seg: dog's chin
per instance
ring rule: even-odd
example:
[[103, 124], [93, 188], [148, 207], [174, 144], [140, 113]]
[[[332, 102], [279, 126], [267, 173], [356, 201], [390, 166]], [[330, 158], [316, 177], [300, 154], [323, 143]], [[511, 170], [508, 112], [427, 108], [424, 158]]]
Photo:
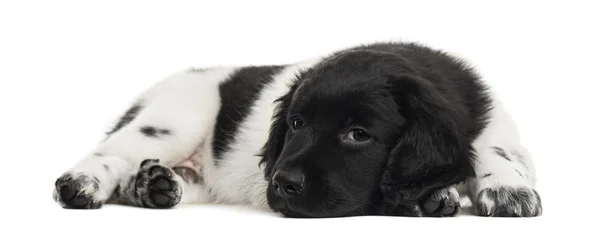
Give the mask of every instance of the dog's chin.
[[328, 209], [324, 208], [319, 210], [310, 210], [310, 211], [286, 206], [275, 211], [281, 214], [283, 216], [289, 218], [327, 218], [342, 217], [349, 216], [351, 215], [346, 212], [332, 212]]
[[352, 215], [356, 208], [350, 207], [344, 207], [337, 202], [337, 204], [319, 204], [309, 208], [308, 205], [294, 202], [287, 202], [279, 198], [274, 199], [270, 199], [269, 204], [272, 210], [280, 214], [285, 217], [292, 218], [324, 218], [343, 217]]

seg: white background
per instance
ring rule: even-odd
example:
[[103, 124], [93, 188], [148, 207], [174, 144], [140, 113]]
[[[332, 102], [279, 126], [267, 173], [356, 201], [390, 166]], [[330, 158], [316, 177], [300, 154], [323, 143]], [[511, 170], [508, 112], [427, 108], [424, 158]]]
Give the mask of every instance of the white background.
[[[289, 231], [365, 231], [439, 231], [458, 230], [499, 231], [549, 228], [597, 231], [598, 199], [598, 102], [599, 7], [592, 1], [476, 1], [468, 2], [448, 1], [396, 1], [382, 2], [370, 0], [358, 2], [292, 2], [222, 1], [185, 3], [178, 1], [0, 1], [0, 151], [1, 157], [0, 212], [0, 231], [20, 231], [24, 228], [77, 231], [223, 231], [227, 229]], [[139, 92], [170, 73], [194, 66], [268, 64], [293, 62], [356, 44], [389, 40], [418, 41], [462, 55], [475, 64], [481, 73], [492, 82], [519, 123], [525, 143], [533, 153], [540, 177], [539, 187], [545, 214], [539, 218], [519, 219], [487, 218], [468, 216], [440, 219], [423, 218], [369, 217], [305, 220], [284, 219], [250, 211], [238, 207], [188, 206], [172, 210], [148, 210], [110, 205], [95, 211], [63, 210], [52, 201], [51, 195], [55, 179], [98, 142], [116, 118]]]

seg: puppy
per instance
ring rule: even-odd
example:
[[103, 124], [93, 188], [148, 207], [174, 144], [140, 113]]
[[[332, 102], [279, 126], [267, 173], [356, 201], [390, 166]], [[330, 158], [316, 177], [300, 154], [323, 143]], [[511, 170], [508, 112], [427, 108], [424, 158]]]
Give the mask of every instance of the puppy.
[[360, 45], [301, 62], [285, 65], [234, 67], [217, 67], [187, 70], [171, 75], [139, 95], [113, 128], [107, 133], [107, 137], [56, 181], [53, 197], [63, 208], [95, 209], [109, 203], [122, 204], [150, 208], [172, 208], [179, 204], [203, 203], [242, 204], [258, 209], [277, 212], [286, 217], [336, 217], [366, 215], [449, 217], [460, 211], [459, 192], [472, 200], [476, 215], [504, 217], [528, 217], [542, 215], [541, 199], [535, 188], [536, 177], [531, 155], [520, 142], [517, 127], [490, 88], [467, 63], [442, 51], [415, 43], [390, 42]]

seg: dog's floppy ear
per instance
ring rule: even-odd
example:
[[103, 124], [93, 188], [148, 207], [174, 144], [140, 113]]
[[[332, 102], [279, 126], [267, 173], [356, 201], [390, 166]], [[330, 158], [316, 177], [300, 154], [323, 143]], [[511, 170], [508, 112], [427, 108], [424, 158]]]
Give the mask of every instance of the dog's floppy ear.
[[274, 109], [270, 130], [267, 142], [265, 143], [262, 154], [260, 154], [261, 158], [259, 165], [264, 165], [264, 175], [267, 179], [271, 174], [272, 169], [276, 162], [284, 146], [285, 141], [288, 129], [287, 119], [288, 109], [290, 107], [293, 95], [299, 84], [297, 80], [291, 86], [289, 92], [274, 101], [276, 105]]
[[381, 188], [385, 201], [396, 205], [404, 203], [411, 204], [419, 200], [433, 190], [463, 181], [470, 177], [474, 176], [474, 154], [463, 126], [468, 124], [468, 112], [464, 108], [448, 99], [426, 79], [420, 78], [412, 73], [405, 72], [400, 76], [393, 76], [388, 78], [389, 90], [394, 97], [400, 112], [406, 121], [396, 145], [390, 152], [387, 166], [382, 177]]

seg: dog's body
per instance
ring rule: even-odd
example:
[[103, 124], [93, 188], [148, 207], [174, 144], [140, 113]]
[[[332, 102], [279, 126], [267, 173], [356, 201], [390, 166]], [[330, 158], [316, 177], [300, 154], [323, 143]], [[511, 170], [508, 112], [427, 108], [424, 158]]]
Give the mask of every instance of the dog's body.
[[[279, 211], [288, 216], [317, 217], [376, 214], [380, 215], [447, 216], [455, 215], [458, 209], [459, 191], [472, 198], [477, 214], [497, 216], [536, 216], [542, 213], [540, 199], [535, 189], [535, 170], [529, 153], [520, 143], [517, 128], [495, 95], [479, 82], [473, 72], [456, 59], [443, 53], [410, 43], [386, 43], [361, 46], [290, 65], [250, 67], [219, 67], [186, 71], [172, 75], [143, 93], [98, 146], [57, 180], [53, 198], [65, 208], [97, 208], [109, 202], [152, 208], [169, 208], [182, 203], [199, 203], [208, 202], [248, 205], [258, 209]], [[364, 105], [386, 110], [392, 100], [401, 113], [381, 111], [381, 125], [391, 125], [384, 129], [373, 125], [365, 131], [352, 129], [332, 148], [338, 139], [321, 146], [316, 140], [326, 138], [326, 128], [332, 127], [330, 121], [302, 131], [303, 126], [342, 112], [350, 115], [367, 110], [347, 111], [344, 101], [356, 101], [353, 105], [360, 105], [362, 100], [352, 100], [350, 92], [357, 90], [373, 101]], [[292, 119], [293, 130], [277, 123], [290, 122], [286, 111], [306, 100], [302, 120]], [[318, 146], [331, 151], [309, 159], [305, 153], [320, 153], [305, 151]], [[400, 70], [395, 66], [400, 60], [403, 74], [383, 80], [383, 76]], [[395, 90], [373, 94], [380, 86], [379, 79], [382, 86], [394, 85]], [[364, 82], [360, 76], [344, 78], [362, 72], [374, 79]], [[289, 199], [306, 195], [302, 202], [312, 202], [302, 205]], [[356, 183], [347, 183], [340, 173], [353, 178]], [[333, 88], [340, 93], [323, 94]], [[302, 174], [289, 174], [297, 169], [302, 169]], [[309, 132], [301, 138], [301, 144], [293, 139]], [[283, 184], [276, 181], [286, 173]], [[306, 112], [319, 115], [312, 118]], [[342, 199], [354, 199], [349, 204]], [[404, 76], [423, 76], [423, 79]], [[313, 103], [311, 96], [319, 97]], [[336, 155], [343, 150], [344, 157]], [[387, 155], [396, 152], [404, 155]]]

